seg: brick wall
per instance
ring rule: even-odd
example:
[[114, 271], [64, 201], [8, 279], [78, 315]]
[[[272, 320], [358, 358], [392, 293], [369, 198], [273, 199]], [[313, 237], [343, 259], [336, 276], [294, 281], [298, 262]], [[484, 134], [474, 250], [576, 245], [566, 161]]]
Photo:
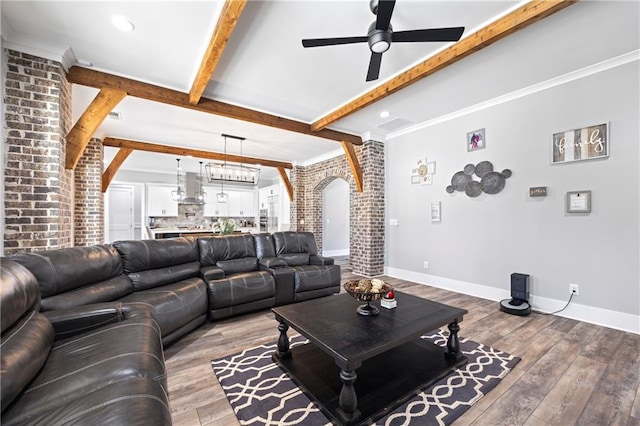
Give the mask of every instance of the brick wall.
[[363, 193], [358, 192], [345, 154], [344, 155], [305, 167], [295, 166], [290, 174], [296, 197], [291, 205], [291, 226], [293, 230], [313, 232], [320, 252], [322, 249], [322, 190], [335, 179], [342, 179], [349, 183], [350, 191], [350, 262], [354, 273], [367, 276], [383, 275], [384, 266], [385, 207], [384, 202], [384, 147], [381, 142], [367, 141], [361, 146], [355, 149], [363, 171]]
[[75, 188], [74, 199], [74, 246], [89, 246], [104, 243], [104, 196], [101, 190], [101, 178], [103, 171], [103, 162], [104, 152], [101, 139], [92, 138], [87, 146], [76, 167], [74, 175]]
[[72, 246], [72, 212], [73, 172], [64, 169], [65, 149], [65, 138], [71, 126], [71, 86], [66, 80], [64, 70], [60, 63], [19, 52], [5, 49], [2, 54], [6, 55], [7, 66], [4, 93], [6, 137], [3, 149], [5, 157], [4, 172], [4, 253], [9, 254], [19, 252]]

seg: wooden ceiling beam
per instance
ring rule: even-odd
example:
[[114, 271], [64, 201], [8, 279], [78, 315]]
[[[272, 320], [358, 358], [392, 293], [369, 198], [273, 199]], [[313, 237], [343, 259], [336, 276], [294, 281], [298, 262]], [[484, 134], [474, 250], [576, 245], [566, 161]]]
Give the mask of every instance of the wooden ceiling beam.
[[114, 107], [126, 96], [126, 92], [111, 88], [102, 88], [100, 91], [67, 135], [66, 140], [65, 169], [74, 169], [94, 133]]
[[277, 168], [290, 169], [294, 168], [291, 163], [265, 159], [227, 154], [209, 151], [178, 147], [138, 141], [108, 137], [103, 140], [103, 146], [122, 148], [126, 148], [134, 150], [159, 153], [168, 154], [179, 156], [190, 156], [198, 158], [221, 161], [225, 161], [235, 163], [251, 164]]
[[206, 98], [201, 98], [198, 104], [194, 105], [190, 103], [188, 94], [138, 81], [76, 66], [72, 66], [67, 75], [67, 80], [72, 83], [101, 89], [106, 88], [124, 91], [127, 95], [166, 104], [253, 123], [288, 131], [340, 142], [344, 141], [357, 145], [362, 145], [362, 138], [358, 136], [325, 128], [316, 132], [311, 130], [311, 126], [307, 123], [297, 121]]
[[480, 50], [515, 32], [532, 24], [577, 2], [579, 0], [534, 0], [472, 34], [403, 73], [371, 90], [345, 105], [322, 117], [311, 124], [311, 129], [315, 131], [321, 130], [341, 119], [362, 109], [408, 86], [413, 83], [438, 71]]
[[362, 169], [359, 162], [353, 145], [345, 142], [343, 142], [342, 145], [346, 155], [347, 159], [352, 171], [358, 192], [363, 192], [363, 178]]
[[102, 193], [106, 192], [113, 178], [118, 170], [122, 164], [126, 159], [134, 150], [130, 148], [120, 148], [118, 152], [107, 168], [102, 175]]
[[293, 187], [286, 172], [284, 168], [277, 168], [277, 170], [286, 188], [290, 202], [294, 200], [294, 192]]
[[246, 4], [247, 0], [226, 0], [216, 26], [213, 33], [202, 61], [189, 93], [189, 103], [194, 105], [198, 103], [213, 73], [240, 16]]

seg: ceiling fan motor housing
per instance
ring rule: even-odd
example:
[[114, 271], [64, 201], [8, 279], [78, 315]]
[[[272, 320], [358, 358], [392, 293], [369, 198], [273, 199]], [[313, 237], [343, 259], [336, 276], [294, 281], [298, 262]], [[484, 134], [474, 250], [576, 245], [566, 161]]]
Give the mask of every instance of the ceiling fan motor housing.
[[382, 53], [388, 50], [391, 44], [393, 31], [390, 24], [388, 30], [380, 30], [376, 28], [376, 22], [374, 22], [369, 26], [368, 35], [368, 44], [371, 51], [375, 53]]

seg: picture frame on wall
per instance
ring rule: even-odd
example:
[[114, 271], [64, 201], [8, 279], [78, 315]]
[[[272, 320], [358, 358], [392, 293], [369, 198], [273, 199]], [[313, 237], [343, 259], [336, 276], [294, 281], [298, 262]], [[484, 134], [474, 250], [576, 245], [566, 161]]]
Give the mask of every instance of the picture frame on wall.
[[566, 213], [591, 213], [591, 190], [586, 190], [584, 191], [571, 191], [567, 192], [566, 197]]
[[564, 131], [553, 134], [552, 141], [552, 164], [559, 164], [572, 162], [607, 158], [609, 155], [609, 146], [608, 123], [603, 123], [586, 127]]
[[483, 128], [476, 130], [467, 133], [466, 140], [467, 148], [467, 152], [470, 152], [486, 148], [485, 129]]

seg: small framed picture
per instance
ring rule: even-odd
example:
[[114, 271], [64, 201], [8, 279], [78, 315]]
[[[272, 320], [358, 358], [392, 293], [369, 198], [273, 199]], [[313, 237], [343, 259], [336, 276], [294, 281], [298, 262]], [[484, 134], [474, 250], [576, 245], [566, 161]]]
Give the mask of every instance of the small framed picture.
[[431, 174], [431, 175], [435, 174], [436, 166], [435, 160], [431, 162], [427, 162], [426, 164], [427, 170], [427, 174]]
[[567, 192], [566, 197], [566, 213], [591, 213], [591, 191], [585, 190], [587, 191], [573, 191]]
[[467, 133], [466, 141], [467, 145], [467, 152], [475, 151], [480, 149], [484, 149], [486, 147], [485, 130], [484, 128]]
[[432, 185], [433, 183], [433, 175], [429, 174], [427, 174], [421, 177], [421, 185]]
[[418, 175], [411, 175], [411, 184], [419, 184], [421, 179], [422, 178]]

